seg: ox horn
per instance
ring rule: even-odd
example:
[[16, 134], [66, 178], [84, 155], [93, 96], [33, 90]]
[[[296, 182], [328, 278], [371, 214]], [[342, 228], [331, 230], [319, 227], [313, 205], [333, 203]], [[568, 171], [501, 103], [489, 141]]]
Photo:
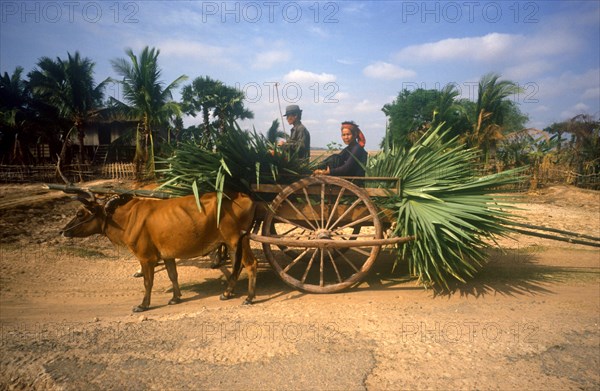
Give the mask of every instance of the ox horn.
[[95, 195], [90, 190], [86, 191], [82, 190], [78, 192], [77, 200], [78, 200], [84, 204], [85, 206], [90, 207], [97, 203], [97, 201]]
[[[77, 198], [78, 200], [87, 206], [91, 206], [92, 204], [97, 202], [95, 194], [89, 190], [75, 189], [78, 195]], [[61, 160], [60, 155], [57, 154], [57, 164], [56, 168], [58, 173], [67, 186], [69, 187], [73, 186], [73, 183], [69, 181], [67, 177], [62, 173], [61, 168]], [[82, 196], [87, 195], [90, 199], [88, 200]]]
[[60, 166], [61, 168], [61, 160], [60, 155], [57, 154], [57, 160], [58, 158], [57, 165], [57, 171], [60, 176], [67, 186], [71, 186], [72, 185], [72, 181], [71, 183], [62, 172]]

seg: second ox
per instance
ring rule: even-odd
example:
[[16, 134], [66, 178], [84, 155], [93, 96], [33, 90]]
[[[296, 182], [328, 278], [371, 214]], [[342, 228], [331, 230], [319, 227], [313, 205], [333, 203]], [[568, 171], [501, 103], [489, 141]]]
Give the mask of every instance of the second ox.
[[247, 234], [251, 229], [254, 219], [255, 205], [249, 196], [242, 193], [223, 194], [219, 224], [217, 219], [218, 201], [216, 193], [206, 193], [199, 198], [201, 210], [199, 210], [195, 197], [191, 196], [162, 200], [134, 198], [128, 195], [115, 196], [104, 201], [97, 200], [93, 193], [81, 192], [77, 197], [83, 204], [75, 216], [61, 231], [65, 237], [85, 237], [97, 234], [105, 235], [113, 244], [127, 247], [139, 260], [144, 279], [145, 293], [141, 304], [133, 308], [135, 313], [149, 309], [155, 267], [159, 260], [163, 260], [173, 287], [173, 296], [168, 304], [179, 304], [181, 296], [175, 262], [175, 258], [191, 258], [208, 254], [224, 243], [233, 259], [233, 269], [225, 291], [220, 299], [227, 299], [231, 297], [243, 263], [248, 275], [248, 295], [243, 304], [250, 304], [255, 296], [257, 262], [251, 250]]

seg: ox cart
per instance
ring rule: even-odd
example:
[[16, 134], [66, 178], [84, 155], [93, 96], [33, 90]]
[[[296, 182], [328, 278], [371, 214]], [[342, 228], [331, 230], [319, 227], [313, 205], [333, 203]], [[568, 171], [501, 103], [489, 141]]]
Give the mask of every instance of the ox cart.
[[[414, 239], [414, 237], [396, 237], [387, 234], [388, 230], [395, 221], [391, 211], [379, 208], [373, 201], [373, 197], [386, 197], [400, 192], [400, 178], [393, 178], [312, 176], [302, 178], [289, 185], [269, 184], [254, 184], [251, 189], [257, 203], [255, 227], [249, 236], [252, 241], [261, 243], [266, 258], [274, 270], [285, 283], [301, 291], [313, 293], [331, 293], [343, 290], [359, 283], [372, 267], [382, 247], [400, 244]], [[131, 194], [139, 197], [162, 198], [173, 198], [173, 194], [157, 191], [96, 188], [92, 187], [84, 189], [70, 185], [51, 185], [47, 187], [71, 193], [85, 191], [101, 194]]]
[[382, 247], [407, 242], [415, 237], [396, 237], [387, 235], [389, 227], [396, 221], [391, 211], [378, 208], [371, 197], [385, 197], [400, 191], [400, 178], [360, 178], [320, 176], [302, 178], [290, 185], [253, 185], [252, 190], [260, 200], [257, 215], [262, 222], [250, 236], [251, 240], [261, 243], [266, 258], [274, 270], [284, 282], [298, 290], [313, 293], [332, 293], [348, 288], [359, 283], [372, 267]]

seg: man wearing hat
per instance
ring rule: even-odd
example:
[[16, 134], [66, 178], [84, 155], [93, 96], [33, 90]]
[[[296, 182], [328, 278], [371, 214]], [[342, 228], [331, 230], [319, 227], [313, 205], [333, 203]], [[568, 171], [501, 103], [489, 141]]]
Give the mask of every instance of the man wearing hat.
[[279, 145], [289, 149], [296, 149], [298, 158], [304, 158], [308, 159], [310, 156], [310, 135], [307, 129], [301, 122], [302, 111], [298, 105], [287, 105], [285, 115], [287, 118], [288, 124], [292, 125], [291, 134], [286, 142], [281, 141]]

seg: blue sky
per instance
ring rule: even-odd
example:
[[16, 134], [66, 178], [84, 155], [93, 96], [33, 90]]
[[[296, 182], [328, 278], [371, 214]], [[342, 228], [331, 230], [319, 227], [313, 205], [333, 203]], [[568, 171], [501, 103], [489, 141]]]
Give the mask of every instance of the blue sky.
[[[279, 114], [278, 96], [283, 110], [287, 104], [299, 104], [303, 110], [303, 121], [311, 133], [313, 146], [322, 147], [333, 141], [340, 143], [339, 124], [348, 119], [356, 121], [367, 135], [367, 149], [376, 149], [385, 132], [386, 119], [381, 109], [384, 104], [391, 103], [402, 89], [439, 89], [453, 82], [467, 99], [475, 99], [477, 82], [486, 73], [495, 72], [523, 87], [524, 93], [511, 97], [530, 118], [529, 127], [541, 128], [581, 113], [600, 116], [600, 1], [448, 1], [444, 2], [402, 1], [354, 2], [274, 1], [227, 2], [219, 1], [2, 1], [0, 5], [0, 72], [12, 72], [19, 64], [29, 73], [41, 56], [67, 58], [67, 52], [78, 52], [96, 62], [96, 80], [117, 76], [109, 63], [112, 59], [125, 57], [125, 48], [131, 48], [138, 54], [144, 46], [160, 48], [159, 64], [163, 70], [162, 80], [168, 83], [184, 73], [190, 80], [206, 75], [242, 89], [247, 95], [247, 105], [256, 117], [242, 124], [264, 132]], [[119, 86], [111, 83], [105, 93], [120, 98]], [[192, 117], [184, 119], [187, 126], [201, 121]]]

